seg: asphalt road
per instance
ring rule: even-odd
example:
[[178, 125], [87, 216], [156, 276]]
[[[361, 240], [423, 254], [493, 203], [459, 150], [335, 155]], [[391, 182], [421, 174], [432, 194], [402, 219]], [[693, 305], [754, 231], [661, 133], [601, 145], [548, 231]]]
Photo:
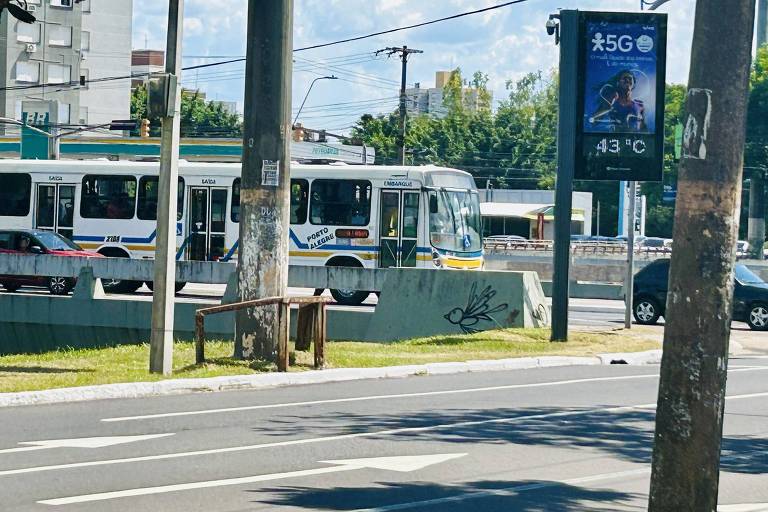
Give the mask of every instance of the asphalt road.
[[[259, 511], [359, 510], [378, 511], [643, 511], [647, 497], [658, 367], [615, 366], [571, 367], [355, 382], [305, 387], [3, 409], [0, 413], [3, 435], [0, 444], [0, 502], [4, 511]], [[768, 358], [739, 358], [730, 361], [720, 498], [723, 512], [768, 510]]]

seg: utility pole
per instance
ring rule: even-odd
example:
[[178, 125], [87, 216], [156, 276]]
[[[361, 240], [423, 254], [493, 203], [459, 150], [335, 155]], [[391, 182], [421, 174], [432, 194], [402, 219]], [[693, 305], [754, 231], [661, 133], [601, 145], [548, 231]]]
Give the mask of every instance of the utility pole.
[[[766, 229], [765, 220], [765, 171], [762, 169], [752, 170], [750, 177], [749, 205], [748, 224], [748, 240], [750, 248], [750, 258], [764, 260], [763, 246], [765, 242]], [[768, 0], [758, 0], [757, 15], [757, 30], [756, 35], [758, 49], [767, 42], [768, 20]]]
[[686, 110], [685, 132], [679, 172], [674, 228], [675, 247], [672, 256], [658, 402], [649, 507], [649, 512], [709, 512], [717, 509], [720, 458], [734, 280], [735, 246], [737, 241], [748, 90], [756, 0], [733, 0], [728, 3], [728, 15], [724, 17], [721, 0], [697, 0]]
[[399, 161], [400, 165], [405, 165], [405, 139], [407, 111], [406, 105], [407, 99], [406, 95], [407, 77], [407, 64], [409, 55], [414, 54], [423, 53], [423, 50], [409, 49], [406, 45], [400, 48], [396, 47], [388, 47], [384, 49], [376, 51], [377, 55], [381, 53], [386, 53], [390, 56], [394, 54], [399, 54], [402, 62], [401, 71], [401, 82], [399, 111], [400, 119], [399, 124], [398, 151]]
[[[243, 161], [240, 200], [240, 240], [237, 276], [240, 300], [246, 300], [286, 295], [288, 271], [288, 247], [290, 187], [291, 95], [293, 0], [249, 0], [245, 91]], [[276, 306], [241, 310], [236, 315], [235, 356], [245, 358], [257, 358], [276, 361], [278, 337], [278, 311]]]
[[631, 329], [632, 311], [633, 283], [634, 271], [634, 254], [636, 205], [637, 185], [637, 181], [630, 181], [628, 199], [629, 203], [627, 225], [627, 273], [625, 283], [625, 329]]
[[157, 223], [153, 287], [152, 325], [150, 347], [150, 372], [168, 375], [172, 372], [173, 341], [175, 290], [175, 270], [178, 173], [181, 97], [177, 86], [181, 75], [182, 55], [181, 51], [182, 37], [184, 0], [169, 0], [169, 7], [165, 70], [169, 80], [169, 103], [166, 114], [162, 118], [161, 155], [158, 188]]

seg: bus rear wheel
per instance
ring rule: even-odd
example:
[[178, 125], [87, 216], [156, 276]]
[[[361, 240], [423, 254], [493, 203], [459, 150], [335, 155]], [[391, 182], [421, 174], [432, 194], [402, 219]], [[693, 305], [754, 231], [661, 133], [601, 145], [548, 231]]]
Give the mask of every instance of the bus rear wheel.
[[[369, 291], [346, 289], [331, 289], [330, 292], [336, 302], [341, 305], [354, 306], [362, 304], [370, 295]], [[349, 267], [364, 268], [359, 262], [353, 258], [343, 257], [339, 257], [329, 261], [325, 266], [338, 267]], [[316, 290], [316, 295], [318, 295]]]
[[[181, 291], [186, 285], [188, 283], [184, 282], [176, 282], [175, 285], [175, 292], [177, 293]], [[148, 288], [152, 291], [154, 291], [153, 285], [153, 281], [146, 281], [145, 283]]]

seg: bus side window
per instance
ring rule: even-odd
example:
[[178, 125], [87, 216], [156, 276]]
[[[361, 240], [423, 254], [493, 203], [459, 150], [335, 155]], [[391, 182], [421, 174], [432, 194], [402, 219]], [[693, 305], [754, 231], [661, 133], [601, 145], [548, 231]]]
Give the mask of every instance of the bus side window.
[[136, 206], [136, 180], [134, 176], [120, 176], [88, 175], [83, 178], [82, 186], [81, 213], [82, 218], [111, 219], [130, 219], [134, 218]]
[[347, 226], [367, 226], [370, 220], [371, 198], [372, 187], [371, 182], [364, 180], [330, 179], [315, 179], [312, 184], [310, 211], [310, 220], [312, 224], [318, 225]]
[[[139, 181], [138, 202], [137, 215], [140, 220], [157, 220], [158, 184], [159, 182], [158, 177], [150, 176], [142, 176]], [[184, 190], [184, 179], [179, 176], [178, 181], [177, 208], [177, 220], [181, 220], [183, 216]]]
[[309, 182], [304, 179], [291, 179], [291, 194], [290, 217], [290, 224], [305, 224], [307, 219], [307, 212], [309, 189]]
[[240, 213], [240, 197], [241, 179], [237, 178], [233, 181], [232, 190], [231, 220], [235, 223], [239, 223]]
[[22, 217], [27, 216], [30, 212], [31, 184], [31, 175], [24, 173], [5, 173], [0, 175], [0, 216], [9, 216]]

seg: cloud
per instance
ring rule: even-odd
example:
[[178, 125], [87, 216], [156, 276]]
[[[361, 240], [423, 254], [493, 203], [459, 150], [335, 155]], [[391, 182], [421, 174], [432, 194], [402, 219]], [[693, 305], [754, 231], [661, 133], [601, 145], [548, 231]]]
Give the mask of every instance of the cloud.
[[[374, 51], [387, 47], [407, 45], [425, 52], [410, 57], [408, 68], [408, 83], [420, 82], [423, 87], [433, 86], [435, 71], [461, 67], [467, 76], [477, 70], [487, 73], [496, 100], [506, 97], [505, 82], [530, 72], [551, 70], [557, 63], [558, 49], [543, 27], [549, 15], [561, 8], [589, 10], [637, 10], [639, 0], [532, 0], [520, 4], [415, 29], [383, 35], [351, 43], [295, 53], [292, 103], [298, 108], [314, 78], [333, 73], [341, 80], [319, 82], [313, 87], [305, 108], [311, 107], [313, 128], [336, 128], [351, 125], [362, 113], [393, 110], [396, 102], [349, 103], [397, 96], [400, 78], [400, 61], [396, 58], [374, 57]], [[499, 0], [424, 0], [417, 2], [397, 0], [294, 0], [294, 47], [298, 48], [426, 21], [496, 4]], [[222, 57], [245, 55], [247, 4], [246, 0], [186, 0], [184, 45], [185, 65], [212, 62]], [[668, 82], [686, 82], [688, 72], [695, 0], [673, 0], [659, 10], [669, 14]], [[203, 70], [183, 76], [185, 84], [196, 84], [212, 98], [243, 102], [244, 64], [233, 64]], [[134, 0], [134, 47], [159, 48], [165, 47], [166, 3], [147, 0]], [[342, 102], [348, 103], [344, 106], [317, 107]]]

